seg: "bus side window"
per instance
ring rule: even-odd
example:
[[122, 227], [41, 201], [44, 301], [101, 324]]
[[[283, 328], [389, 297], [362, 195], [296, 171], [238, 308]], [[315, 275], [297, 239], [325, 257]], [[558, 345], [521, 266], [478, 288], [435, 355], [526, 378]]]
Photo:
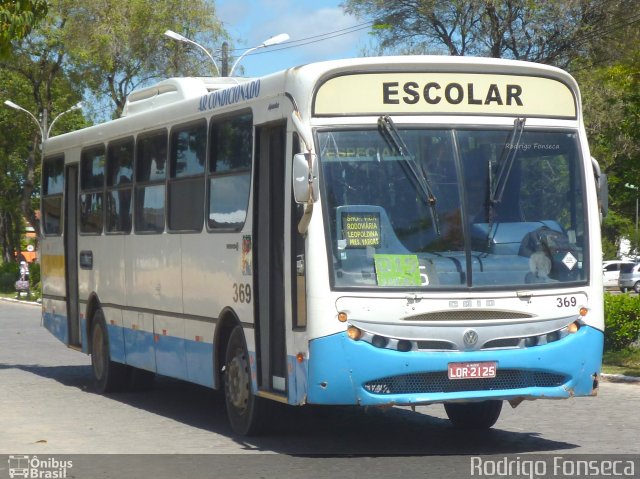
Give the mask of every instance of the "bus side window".
[[113, 142], [108, 145], [107, 154], [107, 184], [106, 207], [106, 231], [110, 233], [121, 233], [128, 234], [131, 230], [131, 211], [133, 168], [133, 162], [134, 142], [132, 137], [123, 141]]
[[168, 139], [166, 130], [160, 130], [138, 138], [136, 147], [135, 196], [135, 233], [163, 233], [165, 226], [165, 189], [167, 154], [167, 143]]
[[64, 157], [60, 156], [53, 158], [45, 158], [43, 163], [42, 180], [42, 227], [44, 235], [61, 235], [62, 231], [61, 222], [64, 179]]
[[251, 112], [243, 115], [218, 121], [212, 123], [210, 134], [211, 155], [208, 176], [208, 201], [207, 224], [210, 229], [241, 229], [245, 222], [250, 191], [253, 136], [253, 121]]
[[171, 131], [170, 156], [170, 172], [168, 194], [168, 228], [173, 231], [181, 231], [198, 232], [202, 231], [204, 212], [204, 177], [206, 153], [207, 129], [206, 120], [199, 121], [176, 127]]
[[105, 149], [103, 144], [85, 149], [81, 155], [80, 170], [80, 232], [86, 234], [101, 234], [103, 230], [103, 214], [104, 194], [105, 172]]

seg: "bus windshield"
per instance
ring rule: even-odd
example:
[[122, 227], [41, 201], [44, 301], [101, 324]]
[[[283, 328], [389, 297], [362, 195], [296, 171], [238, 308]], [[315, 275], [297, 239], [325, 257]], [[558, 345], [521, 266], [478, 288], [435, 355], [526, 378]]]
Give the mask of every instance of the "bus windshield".
[[337, 288], [367, 287], [460, 289], [464, 288], [535, 287], [561, 283], [586, 281], [586, 265], [582, 262], [586, 242], [584, 180], [581, 170], [577, 133], [571, 131], [523, 129], [523, 122], [516, 122], [517, 136], [511, 129], [424, 129], [403, 127], [395, 131], [401, 140], [393, 141], [380, 129], [319, 130], [317, 134], [322, 179], [324, 211], [330, 237], [329, 246], [333, 286]]

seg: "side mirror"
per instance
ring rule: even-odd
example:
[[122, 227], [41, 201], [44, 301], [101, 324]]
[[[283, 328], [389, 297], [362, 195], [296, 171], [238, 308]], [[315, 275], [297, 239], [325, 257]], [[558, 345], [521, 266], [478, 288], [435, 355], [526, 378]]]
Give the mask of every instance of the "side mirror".
[[601, 221], [608, 213], [608, 179], [606, 174], [602, 173], [599, 164], [596, 159], [592, 157], [591, 160], [594, 173], [594, 177], [596, 182], [596, 186], [598, 194], [599, 206], [601, 217]]
[[315, 203], [319, 196], [318, 171], [317, 160], [314, 154], [308, 153], [299, 153], [294, 155], [293, 162], [293, 190], [296, 203], [307, 203], [311, 198]]

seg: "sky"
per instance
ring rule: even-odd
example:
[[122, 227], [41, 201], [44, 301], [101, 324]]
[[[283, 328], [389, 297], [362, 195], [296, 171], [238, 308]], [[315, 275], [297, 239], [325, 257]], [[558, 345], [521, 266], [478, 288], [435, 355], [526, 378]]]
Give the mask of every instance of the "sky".
[[216, 0], [217, 15], [230, 35], [236, 51], [232, 52], [236, 57], [249, 48], [259, 45], [267, 39], [285, 32], [291, 37], [288, 42], [260, 49], [242, 59], [241, 64], [244, 68], [243, 76], [252, 77], [260, 76], [299, 65], [318, 61], [361, 56], [361, 50], [369, 45], [369, 26], [365, 20], [345, 14], [340, 6], [341, 0]]

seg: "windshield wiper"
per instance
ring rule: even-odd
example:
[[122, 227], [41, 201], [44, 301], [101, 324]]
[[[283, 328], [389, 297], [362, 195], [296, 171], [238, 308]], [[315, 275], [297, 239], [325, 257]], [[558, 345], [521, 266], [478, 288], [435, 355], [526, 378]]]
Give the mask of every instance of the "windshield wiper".
[[519, 149], [521, 137], [525, 126], [526, 118], [517, 118], [514, 122], [514, 126], [507, 140], [504, 145], [498, 165], [498, 170], [495, 182], [493, 179], [491, 166], [489, 166], [489, 187], [490, 191], [489, 204], [489, 220], [487, 232], [487, 247], [490, 248], [495, 234], [492, 230], [496, 214], [495, 210], [498, 203], [502, 201], [503, 196], [515, 158]]
[[394, 147], [405, 161], [413, 178], [418, 185], [430, 208], [431, 212], [433, 228], [437, 235], [440, 236], [440, 230], [436, 207], [437, 200], [427, 176], [422, 168], [410, 152], [393, 121], [388, 115], [379, 116], [378, 125], [381, 132], [390, 145]]
[[507, 184], [508, 180], [519, 146], [526, 120], [525, 118], [519, 118], [514, 121], [514, 127], [504, 146], [498, 165], [499, 168], [495, 182], [491, 181], [490, 188], [491, 188], [490, 205], [493, 206], [501, 201]]

